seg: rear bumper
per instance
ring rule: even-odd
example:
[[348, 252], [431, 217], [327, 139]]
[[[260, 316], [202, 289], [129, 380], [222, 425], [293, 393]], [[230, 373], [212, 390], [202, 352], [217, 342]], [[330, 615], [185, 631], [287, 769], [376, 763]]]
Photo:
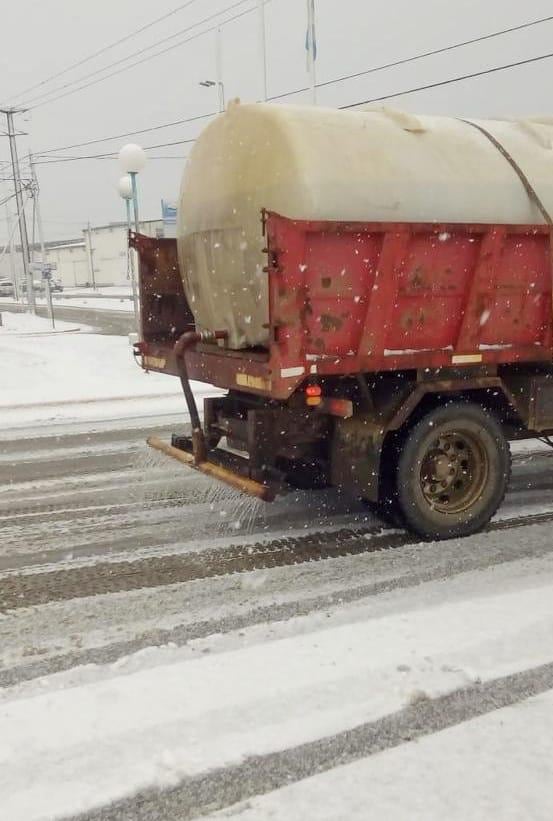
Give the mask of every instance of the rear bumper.
[[[173, 437], [173, 444], [169, 444], [156, 437], [149, 437], [146, 444], [191, 468], [218, 480], [245, 494], [255, 497], [267, 502], [274, 501], [277, 491], [277, 487], [268, 483], [262, 483], [254, 480], [242, 474], [239, 469], [240, 465], [240, 458], [218, 448], [210, 450], [206, 461], [197, 462], [192, 452], [192, 441], [182, 437]], [[247, 460], [243, 459], [245, 468], [248, 464]], [[175, 446], [174, 441], [179, 442], [179, 447]]]

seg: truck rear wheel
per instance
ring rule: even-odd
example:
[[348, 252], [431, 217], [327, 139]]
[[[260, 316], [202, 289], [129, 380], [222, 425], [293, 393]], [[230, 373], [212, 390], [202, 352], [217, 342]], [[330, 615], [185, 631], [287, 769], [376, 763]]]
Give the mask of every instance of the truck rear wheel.
[[510, 452], [508, 444], [497, 421], [476, 404], [457, 402], [427, 413], [408, 433], [397, 463], [397, 500], [408, 527], [426, 539], [443, 539], [469, 535], [482, 529], [494, 515], [504, 498], [510, 476]]

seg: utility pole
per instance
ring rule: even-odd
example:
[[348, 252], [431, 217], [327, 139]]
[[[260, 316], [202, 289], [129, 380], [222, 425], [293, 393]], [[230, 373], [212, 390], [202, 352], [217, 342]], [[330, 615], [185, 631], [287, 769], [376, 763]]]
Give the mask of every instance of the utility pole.
[[48, 312], [52, 327], [55, 328], [55, 323], [51, 287], [51, 267], [47, 265], [43, 228], [40, 206], [39, 186], [32, 154], [29, 152], [29, 160], [31, 172], [32, 184], [32, 194], [34, 198], [35, 211], [39, 238], [41, 261], [41, 273], [45, 284]]
[[268, 86], [267, 63], [266, 38], [265, 5], [265, 0], [258, 0], [260, 36], [261, 67], [262, 71], [262, 98], [266, 103], [268, 96]]
[[90, 221], [87, 224], [87, 254], [89, 266], [89, 272], [91, 277], [92, 285], [93, 290], [96, 290], [93, 253], [92, 240]]
[[32, 273], [30, 267], [30, 258], [28, 238], [22, 192], [19, 164], [16, 141], [16, 134], [14, 124], [14, 114], [19, 113], [23, 113], [24, 109], [18, 109], [10, 108], [0, 110], [6, 116], [11, 158], [13, 178], [15, 190], [23, 262], [23, 266], [27, 291], [27, 300], [32, 313], [36, 313], [36, 307]]
[[20, 286], [16, 263], [13, 242], [13, 229], [9, 204], [6, 203], [5, 207], [7, 231], [9, 239], [8, 240], [8, 249], [10, 260], [10, 269], [15, 292], [15, 298], [18, 302], [20, 299]]

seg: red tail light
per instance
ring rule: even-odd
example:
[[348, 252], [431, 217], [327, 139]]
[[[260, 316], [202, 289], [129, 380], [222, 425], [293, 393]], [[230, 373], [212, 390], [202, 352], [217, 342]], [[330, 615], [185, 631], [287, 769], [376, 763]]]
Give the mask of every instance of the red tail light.
[[314, 384], [310, 384], [305, 387], [306, 400], [306, 404], [311, 407], [319, 406], [322, 401], [322, 390], [320, 385]]

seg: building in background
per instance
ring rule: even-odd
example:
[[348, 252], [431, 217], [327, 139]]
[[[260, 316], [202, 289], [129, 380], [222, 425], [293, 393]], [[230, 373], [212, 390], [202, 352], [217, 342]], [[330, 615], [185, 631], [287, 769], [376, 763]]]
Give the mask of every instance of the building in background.
[[[84, 229], [83, 233], [88, 261], [88, 272], [87, 281], [89, 285], [95, 284], [98, 288], [113, 285], [121, 286], [129, 285], [130, 281], [128, 267], [127, 240], [127, 223], [107, 223], [109, 224]], [[167, 225], [160, 219], [140, 222], [140, 232], [153, 238], [175, 237], [174, 226]]]
[[46, 261], [56, 266], [52, 278], [61, 282], [65, 288], [76, 287], [87, 281], [88, 275], [88, 263], [85, 242], [83, 238], [72, 240], [46, 243]]
[[[130, 286], [130, 277], [128, 267], [127, 238], [127, 222], [117, 222], [104, 225], [84, 228], [80, 238], [45, 243], [47, 262], [56, 266], [53, 277], [61, 282], [64, 288], [85, 287]], [[156, 220], [148, 220], [140, 223], [141, 233], [156, 238], [175, 237], [175, 223], [164, 213], [164, 218]], [[0, 246], [0, 278], [13, 279], [13, 272], [9, 252], [2, 254], [3, 250]], [[23, 270], [20, 247], [16, 246], [15, 269], [19, 281], [23, 281]], [[34, 259], [39, 259], [40, 249], [36, 243], [32, 248]]]

